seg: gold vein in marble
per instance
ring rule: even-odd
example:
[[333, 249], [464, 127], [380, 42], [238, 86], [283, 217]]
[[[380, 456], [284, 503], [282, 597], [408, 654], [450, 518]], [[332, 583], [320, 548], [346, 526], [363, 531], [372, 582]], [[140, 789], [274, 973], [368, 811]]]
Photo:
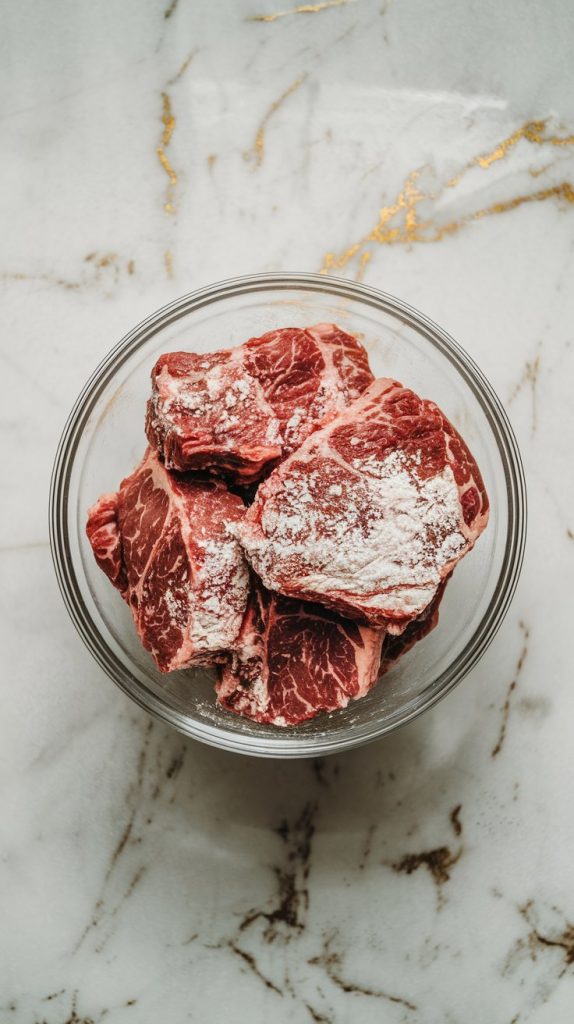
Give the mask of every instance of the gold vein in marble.
[[512, 147], [521, 139], [525, 139], [530, 142], [539, 145], [568, 146], [574, 144], [574, 135], [563, 137], [545, 135], [547, 121], [531, 121], [526, 123], [505, 140], [500, 143], [492, 152], [476, 157], [474, 162], [484, 169], [488, 167], [494, 162], [504, 158]]
[[354, 3], [358, 0], [322, 0], [324, 1], [316, 4], [306, 4], [300, 5], [294, 8], [265, 15], [254, 15], [247, 18], [246, 21], [259, 22], [273, 22], [282, 18], [298, 14], [310, 14], [319, 13], [325, 10], [343, 6], [349, 3]]
[[53, 285], [68, 290], [75, 290], [81, 288], [81, 282], [77, 281], [72, 281], [49, 274], [45, 273], [41, 274], [28, 274], [23, 272], [11, 271], [0, 272], [0, 279], [6, 281], [38, 281]]
[[84, 262], [92, 263], [98, 269], [106, 268], [117, 263], [118, 254], [114, 252], [105, 253], [97, 259], [98, 253], [96, 252], [91, 252], [84, 258]]
[[372, 257], [372, 252], [369, 250], [365, 250], [361, 255], [359, 262], [359, 267], [356, 278], [359, 282], [363, 280], [367, 265], [371, 261]]
[[[445, 190], [442, 186], [435, 192], [424, 191], [419, 183], [423, 168], [413, 171], [408, 175], [395, 201], [380, 209], [378, 222], [371, 230], [341, 253], [326, 252], [320, 272], [324, 274], [344, 269], [354, 257], [359, 257], [359, 273], [365, 252], [372, 252], [371, 244], [388, 245], [438, 242], [445, 237], [454, 234], [468, 224], [491, 216], [508, 212], [526, 204], [554, 199], [569, 205], [574, 205], [574, 187], [571, 182], [565, 181], [557, 185], [494, 203], [442, 224], [437, 224], [434, 218], [421, 219], [418, 208], [421, 202], [426, 201], [427, 205], [441, 197]], [[447, 187], [455, 187], [467, 171], [475, 165], [486, 169], [496, 160], [501, 159], [521, 137], [538, 144], [543, 142], [553, 145], [572, 145], [574, 137], [543, 136], [544, 122], [530, 122], [507, 138], [492, 152], [480, 155], [468, 163], [459, 175], [448, 182]]]
[[550, 162], [537, 169], [530, 169], [529, 173], [532, 178], [537, 178], [541, 176], [549, 170], [554, 166], [553, 162]]
[[562, 136], [546, 133], [547, 120], [528, 121], [490, 151], [476, 156], [463, 168], [461, 172], [448, 182], [449, 187], [456, 186], [469, 169], [477, 166], [483, 169], [487, 169], [494, 163], [505, 158], [519, 141], [524, 140], [532, 144], [541, 146], [546, 145], [558, 147], [565, 147], [574, 145], [574, 135]]
[[[374, 228], [361, 239], [349, 247], [339, 256], [332, 252], [325, 253], [321, 273], [328, 273], [334, 270], [344, 269], [350, 261], [359, 253], [362, 260], [367, 245], [372, 242], [384, 245], [402, 244], [423, 240], [420, 235], [421, 226], [418, 221], [416, 207], [422, 199], [427, 198], [418, 186], [421, 170], [415, 170], [409, 174], [395, 202], [381, 208], [378, 221]], [[395, 218], [399, 218], [398, 224]]]
[[176, 122], [172, 111], [171, 100], [168, 93], [162, 92], [162, 119], [163, 128], [160, 145], [157, 146], [156, 151], [159, 160], [169, 180], [166, 192], [166, 199], [164, 205], [165, 212], [171, 215], [176, 212], [175, 197], [175, 191], [178, 181], [178, 177], [166, 153], [174, 131]]
[[164, 251], [164, 264], [167, 278], [173, 278], [173, 255], [170, 249]]
[[265, 146], [265, 135], [268, 123], [271, 118], [287, 99], [295, 92], [299, 89], [307, 77], [306, 72], [293, 82], [271, 105], [264, 116], [257, 131], [254, 144], [252, 148], [243, 154], [245, 160], [253, 163], [254, 170], [260, 167], [264, 158]]

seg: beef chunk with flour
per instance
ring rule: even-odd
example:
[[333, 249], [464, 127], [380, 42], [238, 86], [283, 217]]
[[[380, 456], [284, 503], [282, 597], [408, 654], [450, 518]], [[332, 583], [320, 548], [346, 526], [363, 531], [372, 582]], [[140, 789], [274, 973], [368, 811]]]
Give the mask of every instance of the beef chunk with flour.
[[453, 426], [433, 402], [423, 400], [394, 380], [376, 380], [350, 407], [307, 438], [302, 447], [283, 462], [260, 487], [253, 505], [235, 530], [252, 565], [266, 587], [293, 598], [319, 602], [360, 621], [400, 633], [429, 606], [442, 582], [486, 527], [489, 501], [476, 462]]
[[167, 467], [180, 471], [205, 470], [226, 476], [238, 483], [249, 484], [260, 480], [273, 465], [298, 447], [325, 417], [335, 414], [357, 398], [373, 379], [365, 350], [356, 339], [333, 324], [321, 324], [308, 328], [282, 328], [251, 339], [241, 346], [204, 355], [182, 352], [169, 353], [160, 357], [152, 372], [152, 394], [148, 404], [146, 426], [148, 440], [163, 458]]
[[165, 672], [220, 661], [237, 639], [245, 612], [249, 585], [248, 573], [239, 544], [230, 532], [230, 525], [239, 523], [246, 510], [241, 499], [229, 492], [223, 482], [178, 476], [169, 473], [152, 450], [148, 449], [137, 469], [122, 482], [117, 495], [103, 495], [88, 513], [87, 534], [99, 565], [129, 604], [138, 633], [144, 646], [152, 655], [160, 670]]
[[230, 661], [221, 667], [219, 681], [216, 687], [219, 702], [227, 709], [258, 722], [282, 726], [293, 726], [324, 712], [346, 707], [349, 701], [363, 697], [377, 681], [385, 630], [367, 627], [345, 619], [322, 606], [288, 598], [270, 592], [254, 581], [248, 606], [239, 639]]

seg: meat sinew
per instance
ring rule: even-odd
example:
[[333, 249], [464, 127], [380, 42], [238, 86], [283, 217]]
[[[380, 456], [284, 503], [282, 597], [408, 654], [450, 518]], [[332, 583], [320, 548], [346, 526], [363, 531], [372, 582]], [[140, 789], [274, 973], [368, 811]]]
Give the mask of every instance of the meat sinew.
[[373, 380], [365, 350], [356, 339], [332, 324], [320, 324], [310, 328], [283, 328], [252, 339], [237, 348], [204, 355], [182, 352], [169, 353], [160, 357], [152, 372], [152, 394], [148, 404], [146, 427], [149, 442], [162, 456], [167, 467], [182, 471], [200, 469], [229, 476], [237, 482], [247, 484], [258, 481], [274, 463], [297, 448], [324, 418], [335, 414], [357, 398]]
[[148, 449], [134, 473], [123, 481], [117, 495], [104, 495], [89, 511], [86, 531], [98, 563], [129, 604], [139, 637], [163, 672], [220, 661], [237, 640], [244, 615], [249, 589], [248, 573], [239, 544], [230, 532], [229, 525], [239, 523], [245, 512], [241, 498], [230, 493], [221, 481], [176, 476], [168, 472], [152, 450]]
[[377, 680], [385, 631], [364, 626], [345, 619], [322, 606], [291, 599], [269, 592], [254, 580], [247, 610], [237, 645], [229, 663], [222, 666], [216, 690], [219, 702], [228, 709], [258, 722], [284, 726], [296, 725], [319, 714], [347, 706], [350, 700], [364, 696]]
[[351, 617], [399, 633], [429, 605], [441, 584], [484, 529], [488, 518], [488, 500], [478, 467], [464, 442], [437, 406], [388, 378], [375, 381], [352, 405], [310, 436], [300, 449], [283, 462], [260, 487], [253, 505], [236, 531], [252, 565], [267, 587], [290, 597], [319, 602]]

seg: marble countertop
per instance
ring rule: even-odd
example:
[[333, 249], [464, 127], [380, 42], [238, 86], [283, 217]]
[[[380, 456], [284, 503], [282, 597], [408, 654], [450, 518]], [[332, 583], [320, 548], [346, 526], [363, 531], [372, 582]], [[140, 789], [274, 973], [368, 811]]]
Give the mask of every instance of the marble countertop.
[[[56, 2], [5, 5], [0, 46], [3, 232], [0, 264], [3, 463], [0, 616], [2, 655], [0, 904], [0, 1022], [6, 1024], [129, 1024], [192, 1021], [394, 1024], [565, 1024], [573, 1019], [574, 983], [572, 588], [574, 554], [573, 413], [574, 333], [574, 80], [571, 51], [574, 11], [568, 2], [475, 4], [468, 0], [331, 0], [292, 8], [287, 0]], [[381, 742], [340, 757], [291, 763], [250, 760], [201, 746], [148, 718], [103, 676], [76, 636], [57, 589], [47, 541], [47, 492], [54, 451], [69, 408], [90, 372], [118, 338], [153, 309], [184, 292], [229, 275], [280, 269], [322, 271], [365, 280], [417, 305], [459, 339], [481, 366], [506, 404], [522, 449], [529, 486], [530, 534], [524, 571], [512, 608], [486, 656], [455, 693], [421, 719]]]

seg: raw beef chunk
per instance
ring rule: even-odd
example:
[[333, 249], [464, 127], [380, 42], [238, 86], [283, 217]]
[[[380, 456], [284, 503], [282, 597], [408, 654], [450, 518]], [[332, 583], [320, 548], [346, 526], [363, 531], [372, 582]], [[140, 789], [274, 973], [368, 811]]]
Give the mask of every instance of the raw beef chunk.
[[267, 591], [260, 584], [254, 583], [238, 643], [229, 663], [222, 665], [220, 679], [216, 687], [219, 701], [224, 707], [258, 722], [284, 726], [295, 725], [313, 717], [319, 713], [345, 707], [351, 699], [363, 697], [377, 680], [385, 631], [358, 625], [319, 605], [293, 600]]
[[245, 610], [249, 584], [248, 573], [239, 545], [228, 529], [240, 521], [246, 509], [239, 497], [230, 493], [222, 482], [177, 476], [168, 472], [152, 450], [148, 450], [133, 474], [124, 480], [117, 495], [104, 495], [89, 511], [87, 534], [99, 565], [129, 603], [137, 630], [144, 645], [163, 672], [220, 661], [237, 640]]
[[267, 465], [279, 459], [283, 450], [279, 419], [266, 399], [264, 390], [257, 378], [245, 371], [243, 350], [238, 348], [205, 355], [179, 352], [162, 355], [152, 371], [152, 395], [147, 408], [146, 429], [149, 442], [162, 456], [167, 467], [181, 471], [192, 470], [217, 470], [230, 476], [238, 482], [248, 484], [260, 478]]
[[239, 483], [248, 484], [259, 480], [277, 461], [297, 448], [323, 418], [333, 415], [355, 400], [373, 380], [365, 350], [355, 338], [331, 324], [320, 324], [308, 329], [286, 328], [270, 332], [239, 347], [206, 355], [179, 352], [162, 355], [152, 371], [152, 395], [148, 404], [146, 427], [149, 442], [162, 456], [167, 467], [182, 471], [204, 469], [228, 476]]
[[263, 483], [243, 522], [235, 530], [253, 567], [268, 588], [294, 598], [319, 602], [355, 619], [399, 633], [430, 604], [441, 582], [471, 547], [488, 522], [488, 500], [477, 465], [461, 437], [434, 403], [423, 400], [394, 380], [376, 380], [359, 399], [316, 432]]

